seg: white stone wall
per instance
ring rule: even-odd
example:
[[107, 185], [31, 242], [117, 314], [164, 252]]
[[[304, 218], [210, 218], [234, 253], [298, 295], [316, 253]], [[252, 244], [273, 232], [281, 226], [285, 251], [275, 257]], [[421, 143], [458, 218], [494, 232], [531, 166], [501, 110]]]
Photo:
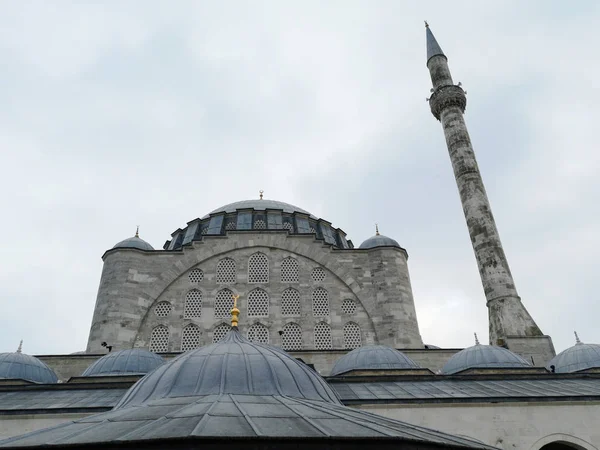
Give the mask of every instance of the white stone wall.
[[417, 425], [435, 429], [453, 434], [467, 436], [504, 450], [539, 450], [542, 446], [552, 442], [565, 442], [576, 445], [585, 450], [598, 450], [600, 446], [600, 404], [596, 402], [562, 402], [558, 403], [542, 402], [538, 403], [503, 403], [453, 404], [391, 405], [361, 405], [356, 408]]

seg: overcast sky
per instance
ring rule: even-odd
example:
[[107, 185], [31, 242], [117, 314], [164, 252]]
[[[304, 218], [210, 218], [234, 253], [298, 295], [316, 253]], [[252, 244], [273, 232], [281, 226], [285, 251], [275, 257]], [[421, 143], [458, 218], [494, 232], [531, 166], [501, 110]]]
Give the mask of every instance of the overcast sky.
[[137, 223], [142, 237], [159, 249], [174, 230], [224, 204], [257, 196], [261, 188], [267, 198], [293, 203], [345, 230], [356, 246], [374, 233], [374, 223], [406, 248], [421, 333], [425, 342], [444, 347], [472, 346], [474, 331], [487, 343], [487, 309], [442, 131], [425, 101], [431, 86], [426, 64], [424, 18], [428, 21], [448, 59], [454, 78], [468, 91], [467, 122], [505, 249], [522, 300], [544, 333], [552, 336], [557, 352], [573, 344], [576, 329], [584, 342], [599, 342], [598, 254], [600, 250], [600, 151], [598, 144], [600, 1], [441, 1], [437, 2], [369, 1], [71, 1], [19, 1], [0, 4], [0, 162], [1, 166], [0, 351], [15, 351], [21, 338], [27, 354], [59, 354], [85, 350], [102, 266], [101, 255], [117, 242], [134, 234]]

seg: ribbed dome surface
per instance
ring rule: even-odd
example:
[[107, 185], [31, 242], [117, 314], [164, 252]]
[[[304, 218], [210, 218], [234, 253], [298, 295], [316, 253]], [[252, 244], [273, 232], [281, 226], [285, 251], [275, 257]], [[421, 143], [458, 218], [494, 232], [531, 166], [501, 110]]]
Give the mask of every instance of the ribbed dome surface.
[[577, 343], [577, 344], [565, 350], [554, 357], [548, 364], [547, 368], [550, 369], [550, 366], [554, 365], [556, 373], [563, 373], [574, 372], [592, 368], [600, 368], [600, 345], [594, 344]]
[[49, 384], [50, 383], [55, 383], [59, 380], [53, 370], [40, 360], [32, 356], [17, 352], [13, 353], [0, 353], [0, 379], [19, 379], [39, 383]]
[[374, 235], [363, 242], [359, 247], [361, 249], [366, 249], [384, 246], [389, 246], [400, 247], [399, 243], [395, 240], [386, 236], [382, 235]]
[[400, 369], [409, 369], [420, 368], [417, 364], [401, 352], [390, 347], [379, 345], [361, 347], [351, 351], [337, 360], [332, 370], [331, 375], [333, 376], [345, 373], [352, 370]]
[[154, 250], [154, 248], [147, 242], [136, 236], [132, 237], [124, 240], [114, 245], [113, 249], [118, 248], [134, 248], [142, 250]]
[[231, 213], [241, 209], [252, 209], [256, 210], [277, 209], [282, 210], [286, 213], [292, 213], [297, 212], [311, 215], [308, 211], [288, 203], [273, 200], [259, 199], [254, 199], [252, 200], [244, 200], [225, 205], [210, 212], [210, 214], [215, 214], [221, 212]]
[[164, 359], [158, 355], [143, 349], [128, 349], [110, 353], [100, 358], [91, 365], [83, 372], [82, 376], [105, 376], [135, 374], [145, 374], [164, 364]]
[[460, 372], [464, 370], [476, 368], [508, 368], [531, 367], [531, 364], [518, 355], [502, 347], [477, 344], [462, 350], [451, 357], [442, 369], [442, 374], [452, 374]]
[[238, 331], [234, 327], [221, 342], [197, 349], [183, 354], [167, 364], [160, 367], [136, 383], [115, 408], [139, 405], [154, 399], [188, 396], [197, 396], [217, 394], [234, 394], [277, 395], [323, 401], [340, 404], [336, 395], [326, 382], [314, 371], [304, 364], [296, 360], [280, 349], [272, 346], [251, 342], [241, 337]]

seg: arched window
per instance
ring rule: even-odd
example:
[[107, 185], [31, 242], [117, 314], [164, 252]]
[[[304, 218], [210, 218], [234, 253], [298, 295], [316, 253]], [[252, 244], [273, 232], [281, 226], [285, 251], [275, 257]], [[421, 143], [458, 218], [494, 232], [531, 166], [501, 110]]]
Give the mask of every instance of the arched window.
[[319, 322], [315, 327], [314, 339], [315, 341], [315, 349], [320, 350], [328, 350], [332, 349], [332, 342], [331, 329], [329, 325], [324, 322]]
[[198, 326], [191, 324], [183, 328], [182, 334], [181, 351], [183, 352], [194, 349], [198, 348], [200, 345], [201, 330]]
[[330, 310], [328, 292], [322, 288], [318, 288], [313, 291], [312, 296], [312, 303], [313, 315], [316, 317], [327, 316], [330, 314]]
[[297, 283], [299, 280], [299, 272], [298, 261], [294, 258], [288, 257], [283, 260], [281, 266], [281, 282], [286, 283]]
[[152, 330], [151, 335], [149, 350], [153, 352], [159, 353], [168, 351], [169, 341], [169, 329], [163, 325], [159, 325]]
[[215, 328], [213, 332], [213, 343], [217, 343], [221, 341], [227, 334], [231, 328], [229, 325], [225, 324], [221, 324]]
[[198, 283], [202, 281], [204, 277], [204, 272], [200, 269], [194, 269], [189, 273], [188, 277], [190, 282], [193, 283]]
[[250, 256], [248, 266], [248, 283], [269, 283], [269, 264], [267, 256], [264, 254], [259, 252]]
[[227, 317], [231, 314], [231, 310], [234, 304], [233, 295], [232, 291], [228, 289], [222, 289], [215, 295], [214, 314], [214, 318], [222, 318]]
[[230, 258], [224, 258], [218, 262], [217, 266], [216, 277], [216, 282], [220, 284], [234, 284], [236, 281], [236, 264], [234, 260]]
[[284, 326], [282, 336], [282, 345], [283, 349], [288, 350], [302, 350], [302, 333], [301, 329], [299, 325], [295, 323], [289, 323]]
[[257, 323], [249, 327], [247, 334], [248, 339], [252, 342], [256, 342], [264, 344], [269, 344], [269, 334], [268, 330], [263, 324]]
[[292, 288], [288, 288], [283, 291], [281, 299], [281, 311], [282, 315], [287, 316], [300, 316], [300, 295], [297, 290]]
[[347, 322], [343, 328], [345, 349], [353, 349], [361, 347], [361, 331], [359, 325], [353, 322]]
[[155, 306], [154, 310], [157, 317], [167, 317], [172, 311], [172, 307], [171, 303], [165, 301], [161, 301]]
[[356, 310], [356, 303], [351, 299], [344, 299], [342, 303], [342, 310], [344, 314], [352, 315], [355, 314]]
[[184, 308], [184, 318], [197, 318], [201, 317], [202, 309], [202, 292], [196, 289], [190, 291], [186, 294], [186, 298]]
[[261, 289], [254, 289], [248, 294], [247, 309], [249, 317], [269, 317], [269, 298], [268, 293]]

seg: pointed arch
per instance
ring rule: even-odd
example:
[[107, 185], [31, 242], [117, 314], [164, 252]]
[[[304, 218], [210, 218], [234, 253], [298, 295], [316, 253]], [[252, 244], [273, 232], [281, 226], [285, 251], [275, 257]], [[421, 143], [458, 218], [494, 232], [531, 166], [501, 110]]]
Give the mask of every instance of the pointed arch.
[[159, 325], [152, 329], [149, 348], [151, 352], [159, 353], [163, 353], [168, 351], [169, 345], [169, 339], [170, 335], [168, 327], [163, 325]]
[[257, 288], [248, 293], [247, 307], [247, 311], [248, 317], [269, 317], [269, 296], [265, 290]]
[[217, 292], [215, 297], [214, 308], [214, 318], [225, 318], [229, 316], [233, 307], [234, 302], [233, 297], [233, 293], [230, 289], [224, 288]]
[[232, 284], [236, 283], [236, 277], [237, 279], [236, 270], [236, 265], [235, 261], [231, 258], [223, 258], [217, 263], [216, 274], [216, 283], [221, 284]]
[[269, 262], [267, 256], [261, 252], [257, 252], [250, 256], [248, 264], [248, 283], [269, 283]]
[[292, 257], [286, 257], [281, 264], [281, 283], [299, 283], [299, 265], [298, 260]]
[[362, 346], [361, 330], [359, 325], [354, 322], [347, 322], [343, 328], [344, 340], [344, 344], [346, 349], [354, 349]]
[[300, 304], [300, 295], [299, 291], [293, 288], [288, 288], [283, 291], [281, 298], [281, 314], [284, 316], [300, 316], [301, 311]]
[[316, 317], [329, 316], [330, 312], [329, 296], [328, 291], [323, 288], [319, 287], [312, 292], [312, 303], [313, 315]]
[[314, 341], [315, 349], [320, 350], [332, 350], [332, 340], [331, 329], [330, 325], [324, 322], [316, 323], [314, 335]]
[[183, 352], [195, 349], [200, 347], [201, 333], [201, 329], [197, 326], [193, 324], [189, 324], [183, 328], [182, 332], [181, 351]]
[[213, 330], [212, 343], [217, 343], [221, 341], [227, 334], [230, 331], [231, 327], [230, 325], [223, 323], [219, 325]]
[[186, 295], [184, 306], [184, 319], [193, 318], [200, 318], [202, 313], [202, 303], [203, 295], [201, 291], [197, 289], [191, 289]]
[[282, 346], [284, 350], [302, 350], [303, 346], [302, 341], [302, 334], [301, 327], [297, 323], [291, 322], [286, 324], [283, 328], [282, 339]]

